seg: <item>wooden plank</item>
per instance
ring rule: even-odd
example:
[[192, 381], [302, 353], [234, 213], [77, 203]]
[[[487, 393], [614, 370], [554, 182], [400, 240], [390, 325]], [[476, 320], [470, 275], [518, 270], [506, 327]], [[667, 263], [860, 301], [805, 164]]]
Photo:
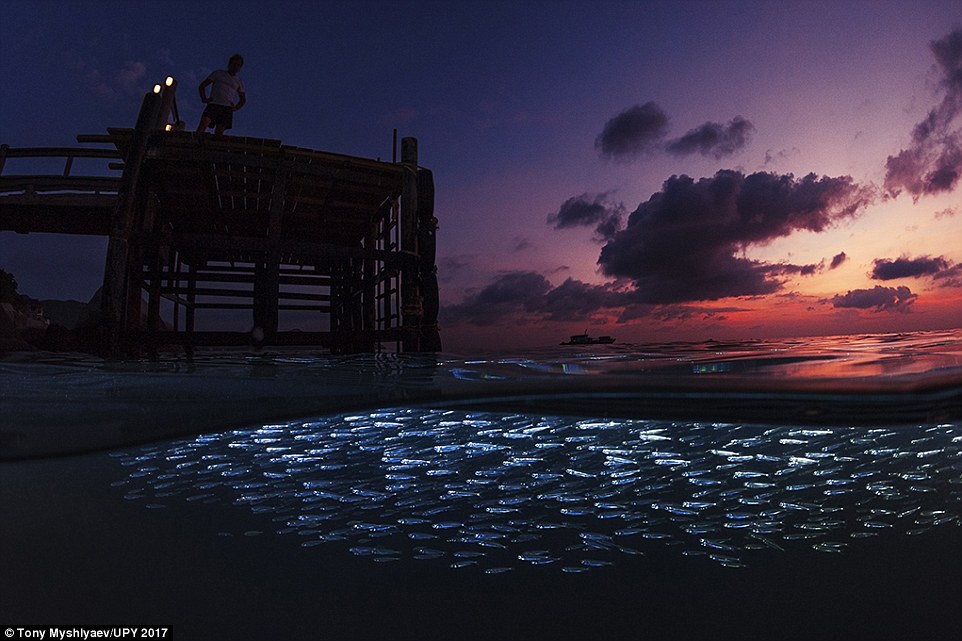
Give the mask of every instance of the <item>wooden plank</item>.
[[285, 154], [299, 162], [318, 162], [329, 164], [348, 163], [354, 165], [368, 167], [376, 170], [387, 169], [401, 171], [400, 167], [394, 163], [390, 163], [361, 157], [342, 154], [287, 145], [283, 145], [281, 149]]
[[12, 175], [0, 177], [0, 192], [23, 191], [29, 189], [40, 192], [53, 191], [98, 192], [118, 192], [122, 182], [119, 178], [107, 177], [67, 177], [60, 175], [38, 175], [30, 176]]
[[115, 139], [111, 134], [78, 134], [75, 139], [81, 143], [100, 143], [113, 144]]
[[7, 208], [18, 208], [22, 210], [29, 208], [35, 208], [39, 211], [68, 209], [74, 207], [80, 209], [85, 209], [105, 207], [109, 208], [115, 203], [117, 198], [116, 194], [94, 193], [64, 193], [60, 192], [48, 193], [38, 193], [19, 193], [0, 196], [0, 211], [6, 212]]
[[[205, 346], [250, 346], [252, 342], [250, 332], [198, 331], [189, 332], [159, 331], [157, 332], [140, 332], [132, 334], [133, 339], [141, 341], [152, 341], [157, 344], [169, 344], [200, 347]], [[280, 346], [307, 346], [311, 345], [329, 348], [333, 341], [331, 332], [305, 331], [282, 331], [276, 333], [272, 344]]]
[[33, 203], [28, 204], [4, 203], [0, 202], [0, 231], [13, 231], [19, 233], [55, 233], [81, 235], [106, 236], [109, 232], [111, 219], [115, 198], [110, 198], [108, 203], [95, 203], [85, 206], [73, 202], [66, 204], [47, 203], [44, 207]]
[[18, 147], [20, 148], [9, 147], [6, 151], [6, 158], [50, 157], [79, 158], [99, 158], [120, 159], [121, 155], [114, 149], [87, 148], [67, 147]]

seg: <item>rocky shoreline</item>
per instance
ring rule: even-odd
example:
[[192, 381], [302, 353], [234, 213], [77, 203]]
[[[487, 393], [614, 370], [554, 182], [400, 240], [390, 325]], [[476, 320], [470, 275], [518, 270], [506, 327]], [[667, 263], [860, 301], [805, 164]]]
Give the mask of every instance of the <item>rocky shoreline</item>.
[[23, 351], [76, 351], [93, 353], [97, 351], [99, 332], [96, 320], [99, 313], [99, 305], [74, 301], [38, 301], [24, 297], [22, 301], [0, 303], [0, 353]]
[[96, 353], [99, 345], [100, 291], [87, 302], [72, 300], [38, 300], [18, 292], [18, 285], [14, 276], [0, 267], [0, 354], [22, 351], [48, 351], [67, 352], [72, 351]]

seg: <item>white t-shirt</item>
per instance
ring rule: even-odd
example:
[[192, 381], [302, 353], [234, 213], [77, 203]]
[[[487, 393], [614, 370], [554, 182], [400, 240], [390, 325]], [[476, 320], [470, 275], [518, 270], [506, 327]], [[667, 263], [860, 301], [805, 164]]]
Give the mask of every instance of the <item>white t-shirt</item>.
[[245, 93], [243, 82], [238, 76], [233, 76], [224, 70], [215, 70], [208, 77], [212, 82], [210, 98], [210, 102], [214, 104], [226, 106], [234, 106], [239, 93]]

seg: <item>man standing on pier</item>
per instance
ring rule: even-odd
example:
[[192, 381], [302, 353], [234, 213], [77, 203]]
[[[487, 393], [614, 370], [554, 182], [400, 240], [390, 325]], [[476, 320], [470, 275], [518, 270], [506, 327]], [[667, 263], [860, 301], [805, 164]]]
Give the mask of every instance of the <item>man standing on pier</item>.
[[[233, 112], [243, 107], [246, 102], [246, 96], [243, 82], [237, 75], [244, 63], [243, 57], [237, 53], [230, 57], [227, 70], [214, 70], [199, 86], [199, 91], [202, 102], [207, 105], [196, 132], [203, 132], [214, 126], [214, 133], [220, 135], [226, 130], [232, 128], [232, 122]], [[205, 88], [211, 84], [210, 97], [206, 96]]]

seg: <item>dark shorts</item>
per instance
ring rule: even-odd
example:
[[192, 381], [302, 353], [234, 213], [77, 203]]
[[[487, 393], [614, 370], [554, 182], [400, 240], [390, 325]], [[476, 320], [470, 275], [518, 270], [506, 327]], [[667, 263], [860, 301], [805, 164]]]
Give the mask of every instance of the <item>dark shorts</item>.
[[223, 125], [224, 129], [232, 129], [233, 107], [209, 103], [202, 114], [202, 118], [210, 118], [210, 127], [215, 127], [219, 125]]

